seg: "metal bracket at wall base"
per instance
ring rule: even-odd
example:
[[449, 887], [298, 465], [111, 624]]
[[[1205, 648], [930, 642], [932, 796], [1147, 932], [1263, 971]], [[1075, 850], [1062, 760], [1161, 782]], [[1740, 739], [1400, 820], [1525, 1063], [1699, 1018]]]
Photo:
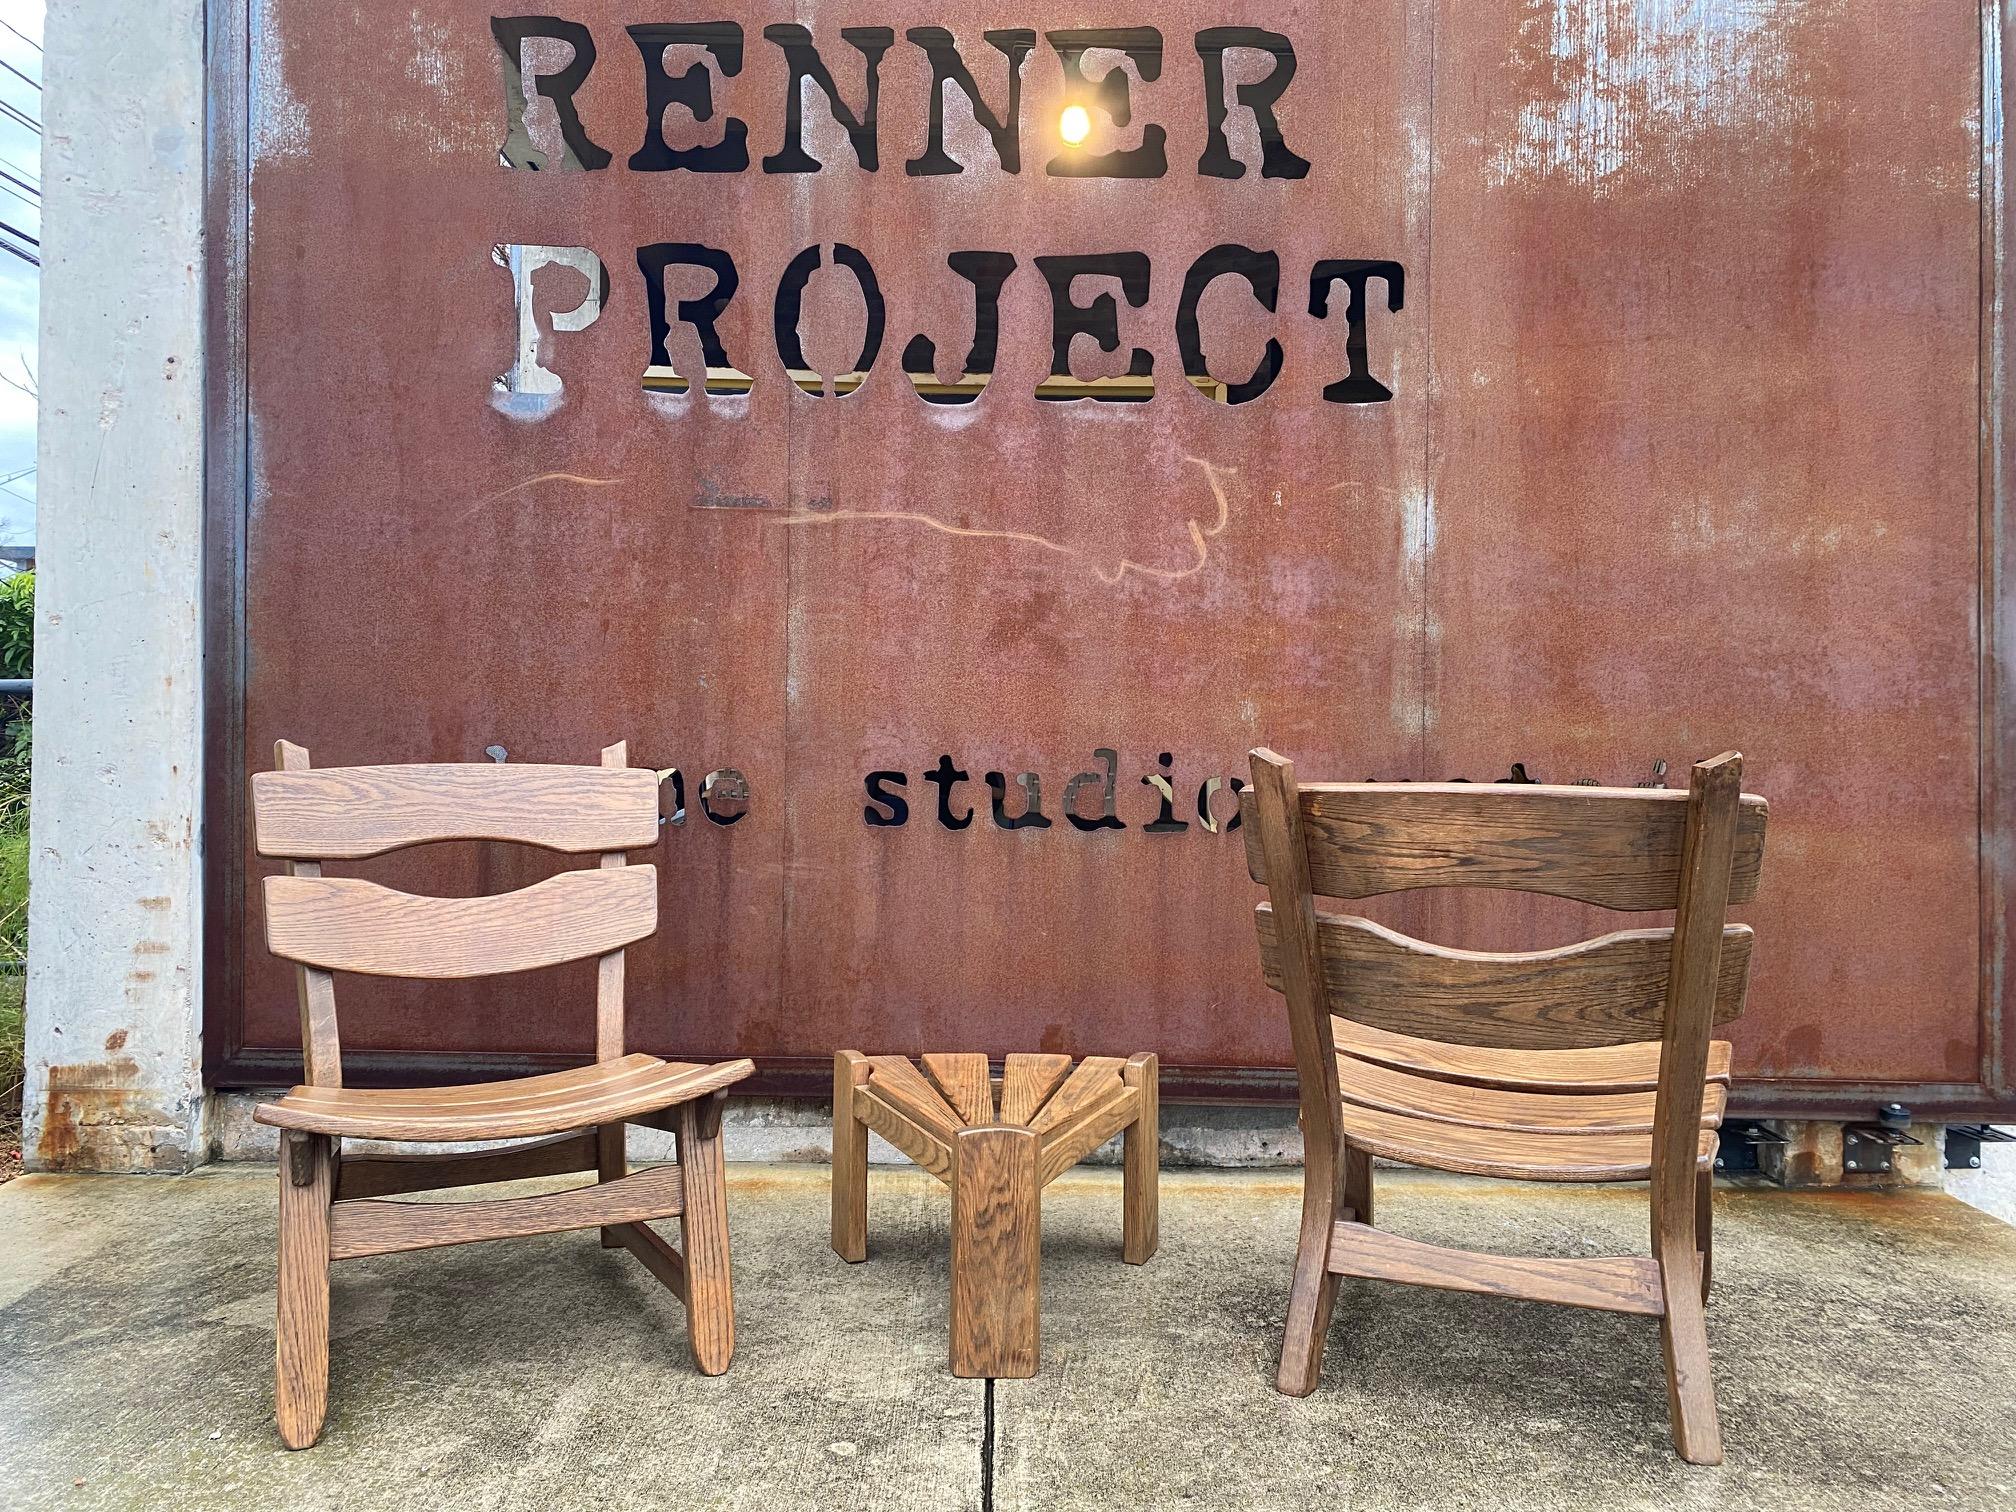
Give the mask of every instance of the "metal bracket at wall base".
[[1727, 1119], [1722, 1126], [1714, 1164], [1715, 1174], [1726, 1175], [1758, 1173], [1762, 1170], [1761, 1151], [1765, 1145], [1783, 1145], [1788, 1141], [1769, 1123], [1761, 1120]]
[[2016, 1143], [2016, 1134], [1985, 1124], [1949, 1125], [1945, 1133], [1945, 1168], [1951, 1170], [1978, 1169], [1981, 1165], [1981, 1146], [1985, 1143]]
[[1879, 1110], [1879, 1122], [1843, 1124], [1843, 1172], [1860, 1175], [1889, 1173], [1893, 1167], [1893, 1151], [1901, 1146], [1921, 1145], [1923, 1141], [1909, 1134], [1910, 1113], [1908, 1108], [1898, 1103], [1886, 1103]]

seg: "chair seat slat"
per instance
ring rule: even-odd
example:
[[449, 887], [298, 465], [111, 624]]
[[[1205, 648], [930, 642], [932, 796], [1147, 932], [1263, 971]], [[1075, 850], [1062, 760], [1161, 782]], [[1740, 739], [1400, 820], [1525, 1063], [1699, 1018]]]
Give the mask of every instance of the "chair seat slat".
[[311, 1098], [290, 1094], [275, 1102], [260, 1105], [253, 1114], [257, 1123], [344, 1137], [408, 1140], [502, 1139], [532, 1136], [619, 1122], [692, 1100], [733, 1084], [753, 1073], [753, 1062], [740, 1059], [707, 1065], [661, 1062], [652, 1075], [614, 1080], [596, 1075], [600, 1067], [579, 1067], [575, 1086], [553, 1089], [541, 1097], [502, 1107], [481, 1103], [439, 1101], [431, 1106], [419, 1101], [388, 1107], [354, 1091]]

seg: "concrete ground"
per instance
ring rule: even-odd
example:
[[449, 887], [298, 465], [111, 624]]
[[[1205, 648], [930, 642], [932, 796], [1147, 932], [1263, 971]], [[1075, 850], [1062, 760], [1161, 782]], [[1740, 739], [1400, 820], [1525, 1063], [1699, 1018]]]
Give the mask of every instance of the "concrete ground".
[[[1033, 1381], [959, 1382], [946, 1373], [947, 1206], [935, 1181], [913, 1172], [874, 1172], [869, 1262], [849, 1268], [827, 1250], [823, 1168], [730, 1167], [740, 1353], [728, 1376], [707, 1380], [692, 1370], [677, 1304], [629, 1258], [579, 1233], [350, 1262], [336, 1267], [331, 1420], [320, 1446], [296, 1455], [280, 1449], [270, 1419], [274, 1172], [215, 1166], [185, 1178], [24, 1177], [0, 1189], [0, 1506], [97, 1508], [712, 1507], [763, 1509], [1414, 1508], [1990, 1509], [2016, 1507], [2016, 1230], [1940, 1194], [1718, 1192], [1719, 1255], [1711, 1322], [1729, 1463], [1703, 1471], [1671, 1455], [1656, 1327], [1642, 1319], [1347, 1281], [1319, 1393], [1297, 1402], [1271, 1389], [1300, 1186], [1287, 1172], [1166, 1175], [1161, 1255], [1141, 1269], [1118, 1262], [1118, 1178], [1104, 1170], [1070, 1173], [1045, 1193], [1043, 1370]], [[1643, 1189], [1551, 1189], [1381, 1172], [1382, 1224], [1426, 1240], [1553, 1255], [1643, 1247]]]

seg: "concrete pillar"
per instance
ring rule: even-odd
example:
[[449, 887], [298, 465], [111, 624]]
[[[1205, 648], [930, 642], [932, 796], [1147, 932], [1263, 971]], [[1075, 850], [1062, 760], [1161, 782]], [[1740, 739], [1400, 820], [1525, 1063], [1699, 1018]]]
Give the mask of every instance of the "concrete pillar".
[[203, 0], [79, 0], [49, 8], [45, 41], [37, 638], [24, 1156], [33, 1168], [181, 1171], [205, 1157], [201, 1049], [201, 551], [203, 514], [205, 89]]

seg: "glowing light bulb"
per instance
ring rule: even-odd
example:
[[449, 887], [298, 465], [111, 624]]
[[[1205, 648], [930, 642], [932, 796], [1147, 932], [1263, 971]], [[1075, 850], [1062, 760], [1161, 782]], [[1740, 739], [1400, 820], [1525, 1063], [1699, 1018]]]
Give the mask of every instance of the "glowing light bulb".
[[1076, 145], [1081, 143], [1089, 136], [1091, 122], [1087, 111], [1083, 106], [1074, 104], [1066, 107], [1062, 113], [1059, 126], [1060, 135], [1067, 144]]

